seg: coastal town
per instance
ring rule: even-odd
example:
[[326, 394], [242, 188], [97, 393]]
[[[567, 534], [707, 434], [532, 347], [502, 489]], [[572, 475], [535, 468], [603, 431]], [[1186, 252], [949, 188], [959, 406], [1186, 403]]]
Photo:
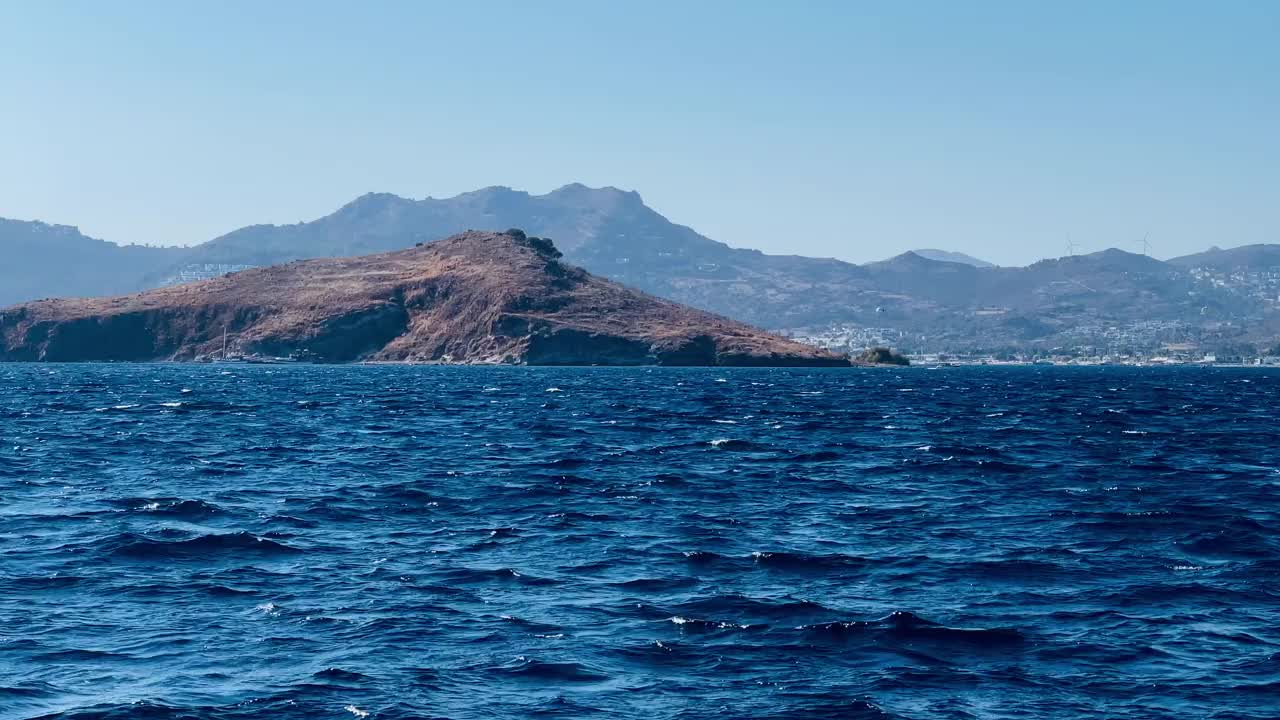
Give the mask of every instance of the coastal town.
[[930, 347], [929, 337], [884, 327], [833, 326], [815, 331], [792, 331], [785, 334], [797, 341], [839, 352], [855, 354], [869, 347], [892, 347], [898, 349], [915, 365], [1014, 365], [1018, 364], [1168, 366], [1253, 366], [1280, 367], [1280, 346], [1262, 351], [1245, 347], [1216, 348], [1212, 345], [1183, 339], [1194, 334], [1194, 328], [1185, 323], [1173, 321], [1147, 321], [1120, 326], [1097, 323], [1075, 327], [1067, 341], [1041, 347], [967, 347], [945, 348]]

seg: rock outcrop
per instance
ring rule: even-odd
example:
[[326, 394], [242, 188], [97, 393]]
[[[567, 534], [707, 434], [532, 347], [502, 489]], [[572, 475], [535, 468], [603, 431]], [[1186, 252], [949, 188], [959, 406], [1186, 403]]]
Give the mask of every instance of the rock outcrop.
[[322, 362], [385, 361], [560, 365], [687, 365], [848, 366], [848, 358], [803, 345], [712, 314], [646, 295], [564, 264], [552, 242], [515, 231], [500, 233], [472, 231], [421, 247], [365, 257], [301, 261], [235, 273], [216, 279], [113, 298], [44, 300], [0, 310], [0, 361], [113, 361], [191, 360], [221, 356], [224, 340], [233, 354], [292, 357]]

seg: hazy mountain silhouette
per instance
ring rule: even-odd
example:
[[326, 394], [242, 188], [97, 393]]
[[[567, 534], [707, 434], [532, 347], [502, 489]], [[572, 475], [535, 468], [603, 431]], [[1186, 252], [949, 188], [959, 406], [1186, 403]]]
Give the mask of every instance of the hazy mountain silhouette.
[[1225, 250], [1215, 247], [1203, 252], [1170, 259], [1168, 263], [1189, 268], [1197, 267], [1210, 268], [1224, 271], [1245, 269], [1260, 270], [1280, 268], [1280, 245], [1272, 244], [1255, 244]]
[[944, 262], [950, 262], [964, 264], [982, 268], [996, 267], [994, 264], [974, 257], [965, 253], [935, 249], [918, 249], [913, 251], [917, 255], [929, 259]]
[[95, 296], [142, 290], [144, 275], [158, 272], [178, 261], [184, 253], [182, 249], [119, 245], [83, 235], [74, 227], [36, 222], [0, 219], [0, 306], [37, 298], [67, 296]]

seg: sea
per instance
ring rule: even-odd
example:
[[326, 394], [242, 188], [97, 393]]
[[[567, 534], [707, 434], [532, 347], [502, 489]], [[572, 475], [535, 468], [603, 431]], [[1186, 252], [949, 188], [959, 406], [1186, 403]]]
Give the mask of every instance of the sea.
[[673, 718], [1278, 718], [1280, 712], [1280, 372], [1263, 369], [1169, 368], [722, 369], [93, 364], [0, 366], [0, 718], [132, 719]]

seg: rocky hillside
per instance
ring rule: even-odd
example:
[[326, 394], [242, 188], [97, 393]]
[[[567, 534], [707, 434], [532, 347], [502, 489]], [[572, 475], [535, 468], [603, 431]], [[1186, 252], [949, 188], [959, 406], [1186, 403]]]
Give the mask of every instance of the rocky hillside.
[[182, 267], [210, 265], [267, 265], [307, 258], [360, 255], [413, 247], [418, 242], [431, 242], [469, 228], [498, 231], [519, 226], [533, 235], [553, 237], [568, 260], [596, 274], [650, 293], [761, 326], [783, 328], [840, 318], [851, 297], [852, 283], [862, 276], [858, 266], [836, 260], [767, 255], [755, 250], [736, 249], [672, 222], [645, 204], [636, 192], [571, 184], [540, 196], [497, 185], [449, 198], [415, 200], [384, 193], [369, 193], [317, 220], [289, 225], [258, 225], [242, 228], [193, 248], [173, 266], [146, 279], [154, 286], [173, 278]]
[[0, 359], [14, 361], [189, 360], [220, 355], [225, 330], [232, 352], [339, 362], [365, 360], [476, 363], [726, 365], [848, 365], [847, 358], [789, 341], [727, 319], [634, 291], [562, 262], [552, 243], [518, 233], [467, 232], [429, 245], [366, 257], [300, 261], [241, 272], [206, 281], [112, 298], [38, 301], [0, 311]]

